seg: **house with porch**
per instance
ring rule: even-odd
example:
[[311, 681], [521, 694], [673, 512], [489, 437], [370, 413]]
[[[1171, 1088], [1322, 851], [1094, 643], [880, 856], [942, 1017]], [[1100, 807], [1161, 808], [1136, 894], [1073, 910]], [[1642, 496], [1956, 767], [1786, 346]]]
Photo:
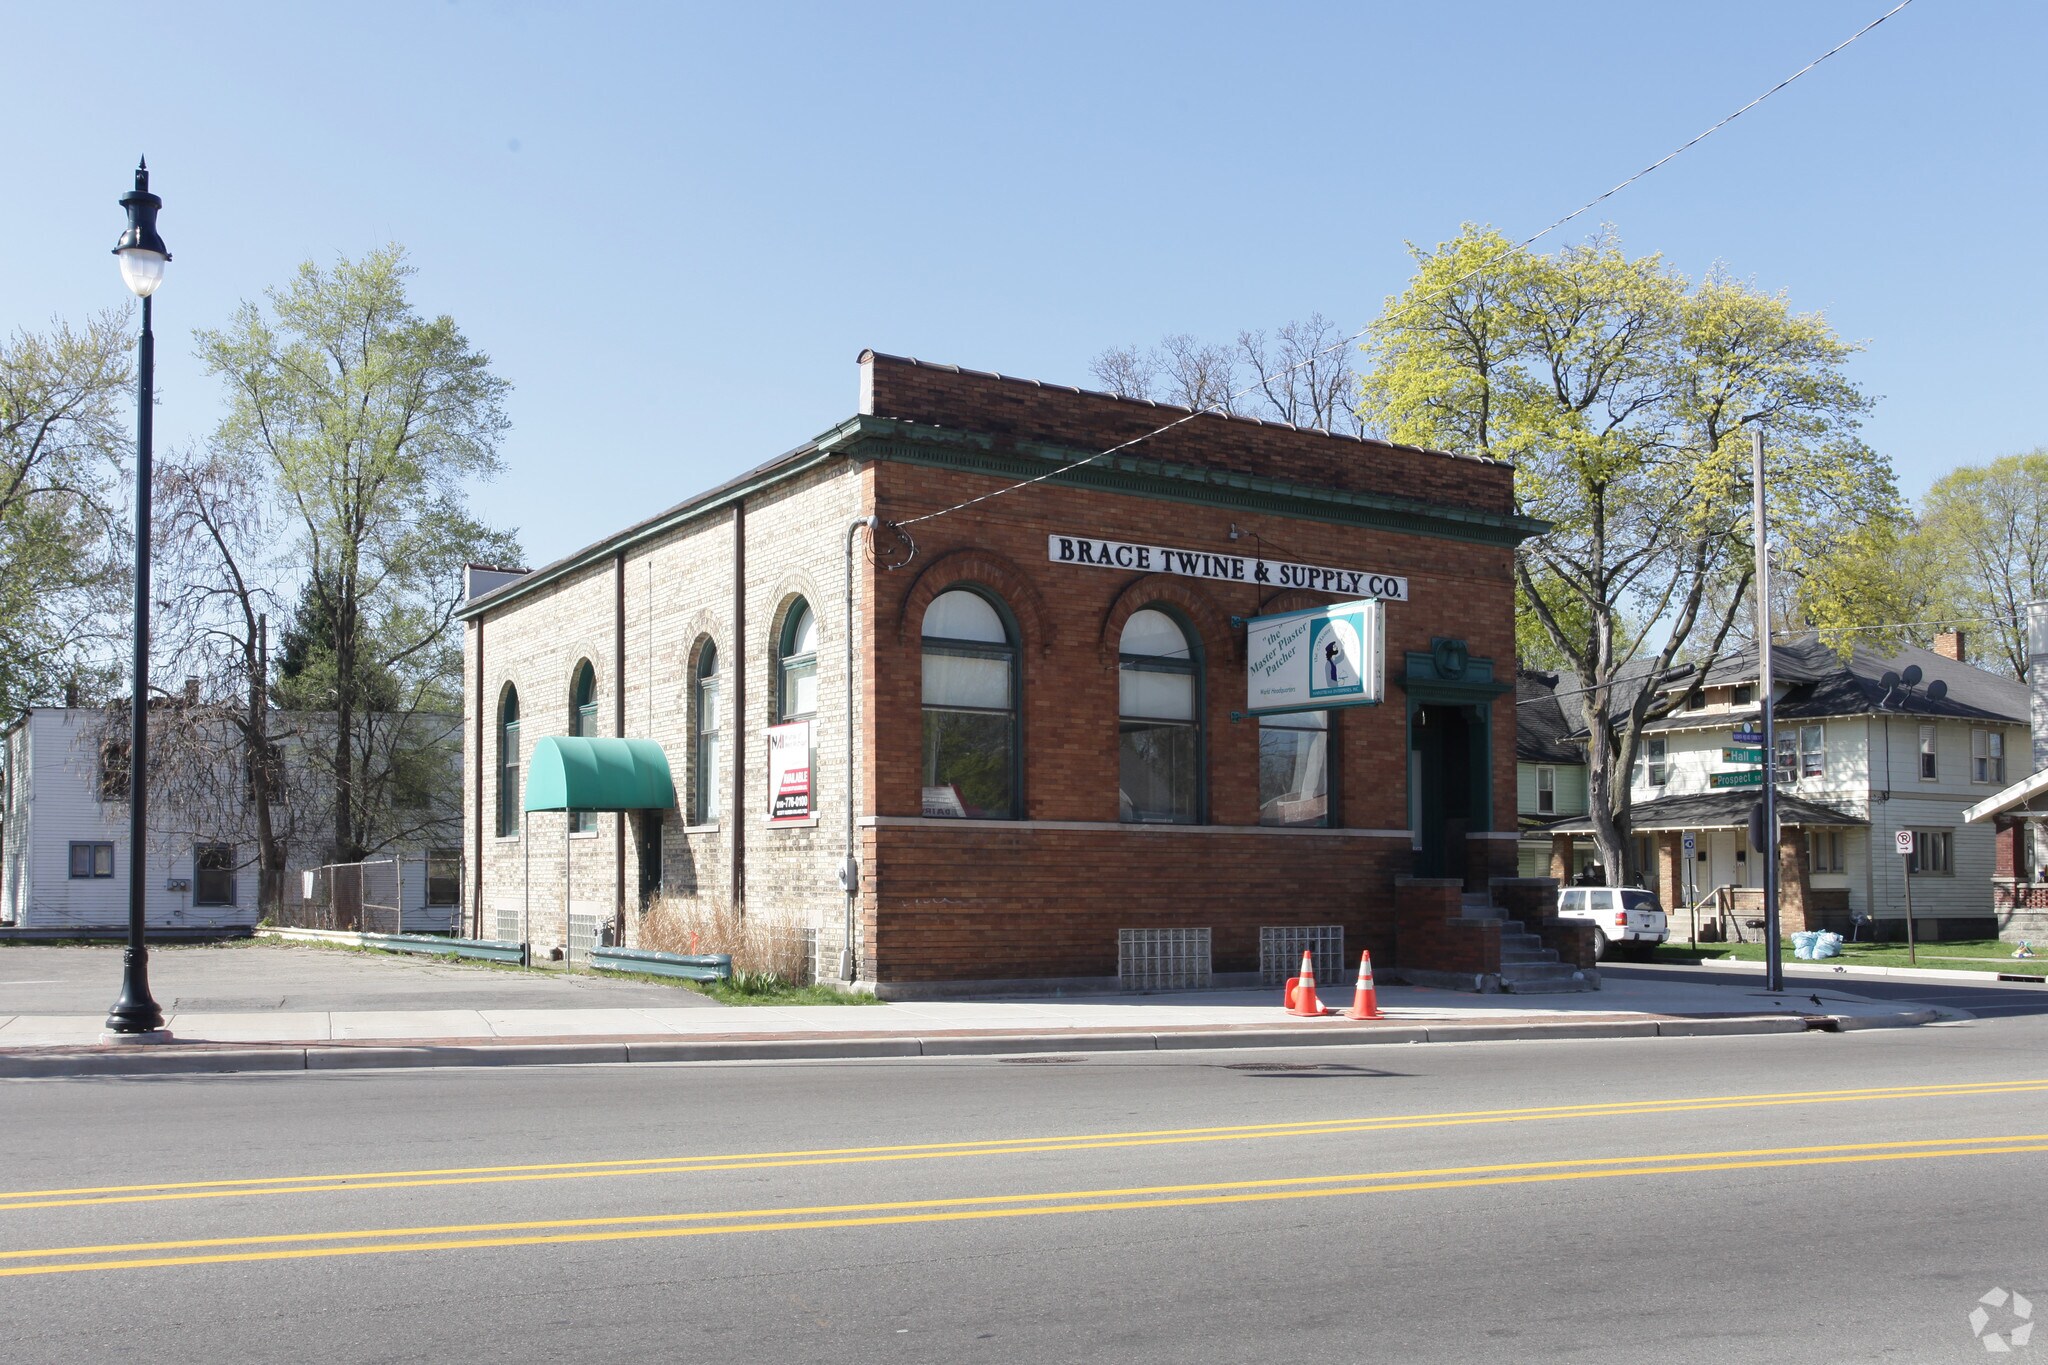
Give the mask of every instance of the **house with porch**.
[[[1516, 757], [1517, 761], [1518, 873], [1523, 877], [1553, 876], [1550, 826], [1562, 818], [1583, 817], [1587, 812], [1587, 766], [1583, 745], [1571, 738], [1583, 727], [1576, 705], [1569, 710], [1558, 696], [1559, 675], [1521, 668], [1516, 677]], [[1573, 847], [1573, 862], [1564, 869], [1566, 880], [1578, 876], [1596, 856], [1589, 843]]]
[[[1810, 634], [1773, 646], [1780, 910], [1787, 933], [1811, 927], [1903, 938], [1908, 875], [1916, 928], [1928, 938], [1988, 936], [1993, 926], [1983, 889], [1995, 866], [1992, 829], [1966, 821], [1969, 808], [2008, 785], [2008, 755], [2024, 752], [2028, 737], [2029, 699], [2024, 685], [1967, 664], [1961, 632], [1939, 636], [1936, 651], [1909, 647], [1889, 656], [1858, 646], [1844, 658]], [[1762, 856], [1748, 848], [1748, 820], [1757, 797], [1763, 760], [1756, 652], [1752, 647], [1708, 669], [1675, 676], [1656, 685], [1671, 709], [1647, 726], [1631, 780], [1632, 830], [1641, 877], [1673, 912], [1673, 935], [1692, 931], [1687, 908], [1706, 903], [1736, 924], [1761, 912]], [[1568, 877], [1592, 828], [1582, 816], [1552, 823], [1551, 876]], [[1914, 835], [1910, 858], [1895, 852], [1900, 831]]]

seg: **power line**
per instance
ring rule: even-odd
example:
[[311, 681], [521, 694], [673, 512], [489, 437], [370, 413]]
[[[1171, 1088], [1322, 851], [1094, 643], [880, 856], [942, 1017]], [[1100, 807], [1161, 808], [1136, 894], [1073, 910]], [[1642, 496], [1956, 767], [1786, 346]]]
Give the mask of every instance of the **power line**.
[[[1525, 249], [1681, 155], [1820, 65], [1907, 7], [1914, 0], [1899, 0], [1898, 4], [1741, 107], [1670, 152], [1521, 241], [1493, 255], [1442, 287], [1439, 293], [1448, 292], [1504, 257]], [[1056, 477], [1166, 433], [1206, 413], [1223, 411], [1227, 404], [1249, 394], [1275, 378], [1284, 377], [1360, 340], [1371, 330], [1371, 324], [1281, 370], [1150, 431], [1044, 473], [941, 509], [893, 523], [902, 535], [901, 528], [942, 517]]]

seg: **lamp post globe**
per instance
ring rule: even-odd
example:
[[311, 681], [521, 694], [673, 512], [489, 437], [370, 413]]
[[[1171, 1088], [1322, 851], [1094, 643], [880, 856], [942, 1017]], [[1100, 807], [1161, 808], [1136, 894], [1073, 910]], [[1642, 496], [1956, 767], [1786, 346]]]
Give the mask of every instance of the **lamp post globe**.
[[108, 1038], [127, 1040], [165, 1038], [163, 1013], [151, 994], [148, 982], [145, 914], [147, 853], [149, 624], [151, 531], [153, 380], [153, 341], [150, 298], [161, 284], [170, 254], [155, 226], [162, 199], [149, 191], [146, 159], [137, 166], [133, 190], [119, 201], [128, 214], [128, 225], [114, 248], [125, 285], [142, 300], [142, 324], [138, 345], [138, 386], [134, 612], [128, 772], [129, 823], [128, 860], [129, 921], [121, 994], [104, 1024]]

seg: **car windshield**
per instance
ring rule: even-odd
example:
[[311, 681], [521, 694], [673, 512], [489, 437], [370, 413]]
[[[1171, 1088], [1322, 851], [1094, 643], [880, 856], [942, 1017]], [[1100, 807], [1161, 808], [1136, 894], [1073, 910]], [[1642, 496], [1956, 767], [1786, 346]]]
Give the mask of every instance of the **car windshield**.
[[1660, 908], [1655, 895], [1651, 892], [1639, 890], [1622, 890], [1622, 908], [1629, 910], [1656, 910]]

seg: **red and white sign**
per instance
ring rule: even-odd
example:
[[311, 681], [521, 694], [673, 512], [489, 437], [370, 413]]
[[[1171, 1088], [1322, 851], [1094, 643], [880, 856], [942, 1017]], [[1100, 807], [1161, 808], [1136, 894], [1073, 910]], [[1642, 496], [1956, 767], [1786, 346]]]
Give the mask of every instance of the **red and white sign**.
[[811, 721], [800, 721], [769, 727], [767, 731], [768, 787], [770, 802], [769, 819], [807, 818], [812, 811]]
[[1915, 849], [1915, 836], [1913, 830], [1896, 830], [1895, 835], [1895, 844], [1896, 852], [1903, 856], [1913, 856]]

